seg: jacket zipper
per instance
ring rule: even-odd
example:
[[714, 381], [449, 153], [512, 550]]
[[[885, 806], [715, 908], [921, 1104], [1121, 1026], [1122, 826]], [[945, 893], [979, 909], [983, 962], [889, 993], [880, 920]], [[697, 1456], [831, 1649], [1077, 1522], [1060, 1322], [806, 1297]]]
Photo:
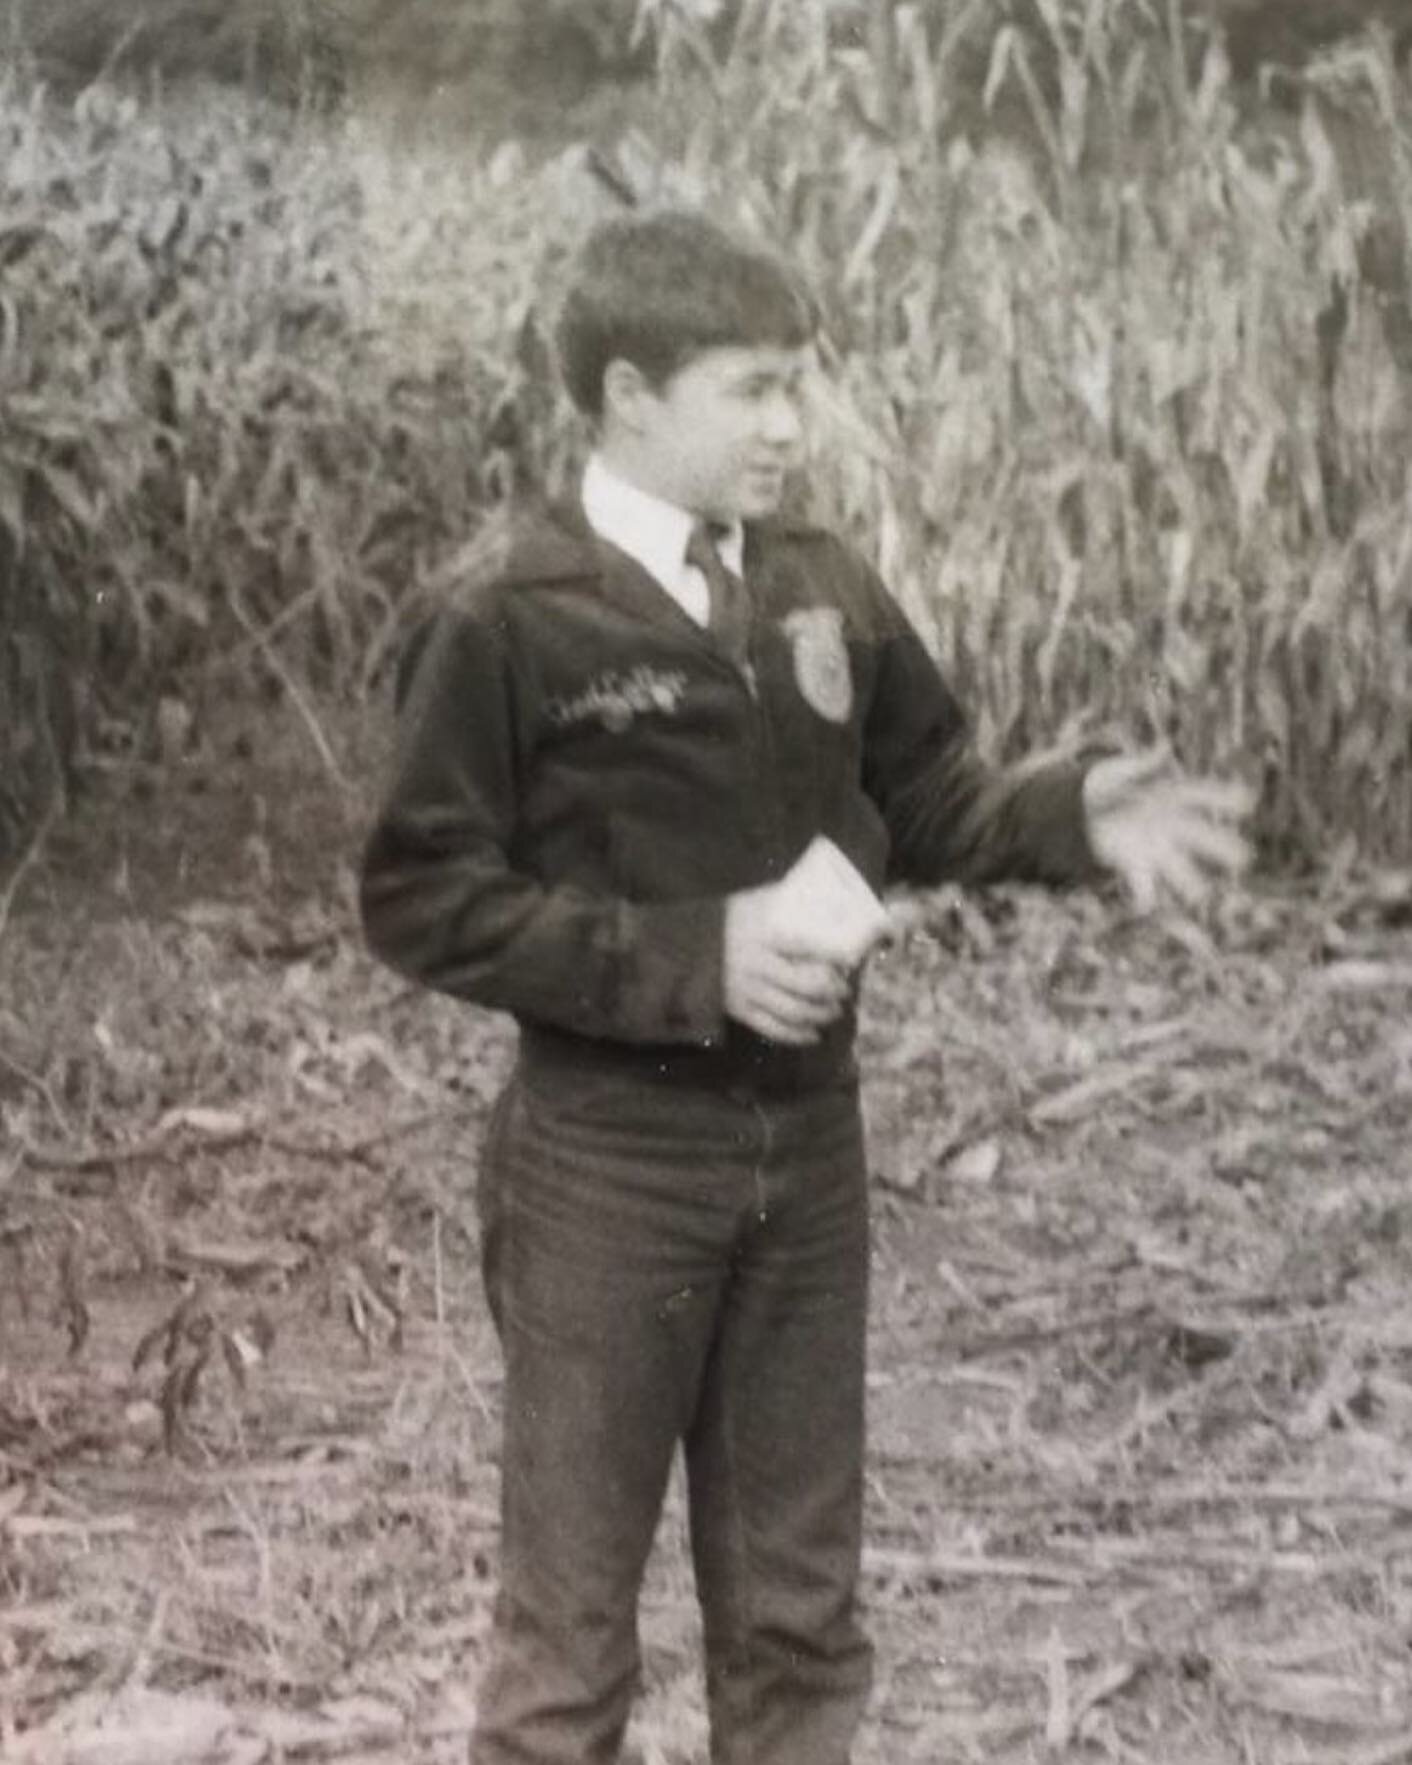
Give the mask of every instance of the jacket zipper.
[[763, 829], [771, 874], [782, 866], [778, 782], [778, 755], [769, 717], [760, 696], [758, 676], [753, 657], [748, 657], [737, 671], [749, 702], [750, 756], [753, 764], [751, 777], [746, 780], [746, 789], [756, 780], [755, 796], [761, 804]]

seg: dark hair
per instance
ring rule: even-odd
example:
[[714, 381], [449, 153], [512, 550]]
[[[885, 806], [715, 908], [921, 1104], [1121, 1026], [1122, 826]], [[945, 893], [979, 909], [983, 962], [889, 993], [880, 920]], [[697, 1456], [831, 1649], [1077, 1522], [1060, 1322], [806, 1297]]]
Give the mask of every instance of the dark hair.
[[818, 310], [799, 277], [765, 248], [737, 237], [701, 214], [671, 210], [616, 218], [595, 229], [582, 250], [559, 315], [557, 340], [562, 378], [576, 406], [594, 419], [602, 415], [604, 371], [615, 358], [630, 361], [658, 388], [699, 352], [723, 346], [798, 348], [810, 342], [818, 330]]

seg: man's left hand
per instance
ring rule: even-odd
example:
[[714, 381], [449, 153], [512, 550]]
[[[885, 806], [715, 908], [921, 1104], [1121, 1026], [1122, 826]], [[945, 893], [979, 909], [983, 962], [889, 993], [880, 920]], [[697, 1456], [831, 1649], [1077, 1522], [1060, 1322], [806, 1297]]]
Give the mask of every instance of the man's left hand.
[[1214, 874], [1232, 875], [1244, 870], [1250, 859], [1250, 845], [1237, 825], [1254, 808], [1254, 795], [1244, 784], [1186, 777], [1165, 749], [1097, 761], [1084, 777], [1083, 796], [1088, 840], [1096, 858], [1122, 880], [1140, 913], [1150, 910], [1165, 896], [1173, 896], [1186, 908], [1195, 907], [1206, 893]]

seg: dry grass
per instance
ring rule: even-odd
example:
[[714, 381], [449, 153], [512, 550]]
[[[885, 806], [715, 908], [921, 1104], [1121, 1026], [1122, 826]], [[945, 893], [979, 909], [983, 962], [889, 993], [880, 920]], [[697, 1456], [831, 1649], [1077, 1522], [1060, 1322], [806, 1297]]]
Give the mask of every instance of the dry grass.
[[[1308, 77], [1339, 97], [1295, 129], [1252, 126], [1214, 55], [1190, 84], [1154, 9], [1126, 0], [1044, 8], [1050, 41], [1008, 30], [993, 38], [988, 93], [998, 109], [1029, 109], [1030, 153], [1004, 148], [971, 106], [951, 114], [956, 36], [926, 40], [908, 13], [888, 72], [791, 0], [755, 0], [723, 60], [673, 12], [661, 13], [656, 90], [616, 149], [617, 170], [644, 194], [691, 194], [755, 221], [802, 259], [829, 303], [832, 364], [816, 501], [870, 549], [950, 666], [992, 747], [1008, 752], [1088, 724], [1171, 741], [1192, 765], [1242, 771], [1263, 783], [1262, 831], [1272, 856], [1304, 856], [1344, 837], [1386, 854], [1412, 848], [1412, 777], [1405, 742], [1408, 510], [1404, 391], [1360, 250], [1371, 215], [1348, 190], [1407, 205], [1408, 96], [1380, 39], [1343, 49]], [[513, 480], [562, 483], [583, 442], [553, 389], [544, 337], [563, 253], [613, 198], [580, 156], [477, 151], [452, 136], [401, 146], [372, 110], [324, 123], [230, 94], [149, 102], [98, 84], [70, 103], [9, 77], [0, 89], [0, 239], [7, 266], [0, 371], [0, 542], [12, 556], [0, 677], [9, 748], [3, 821], [33, 826], [73, 750], [161, 758], [199, 741], [207, 704], [256, 683], [295, 703], [331, 771], [321, 704], [359, 698], [380, 675], [411, 604]], [[1324, 114], [1361, 147], [1331, 149]]]
[[508, 79], [535, 80], [543, 92], [581, 89], [585, 81], [628, 62], [635, 0], [394, 0], [167, 0], [145, 5], [136, 0], [7, 0], [8, 31], [49, 77], [73, 86], [113, 72], [172, 78], [211, 77], [284, 96], [323, 102], [345, 90], [400, 84], [426, 92], [453, 86], [487, 95]]
[[[760, 5], [732, 60], [707, 77], [691, 40], [666, 46], [663, 184], [698, 183], [799, 252], [835, 307], [844, 437], [821, 481], [820, 504], [874, 544], [887, 576], [946, 657], [998, 746], [1024, 745], [1082, 717], [1169, 739], [1194, 763], [1265, 775], [1267, 832], [1300, 847], [1337, 832], [1396, 849], [1412, 838], [1402, 639], [1409, 613], [1405, 397], [1358, 247], [1371, 215], [1353, 196], [1409, 208], [1409, 102], [1386, 48], [1371, 38], [1309, 76], [1363, 121], [1364, 161], [1356, 177], [1313, 107], [1296, 132], [1250, 126], [1216, 55], [1189, 85], [1157, 9], [1112, 1], [1047, 8], [1058, 95], [1050, 101], [1018, 32], [996, 37], [988, 88], [1028, 108], [1041, 149], [1027, 155], [949, 132], [944, 64], [913, 30], [885, 88], [875, 63], [833, 49], [806, 8]], [[1336, 280], [1347, 289], [1346, 329], [1334, 348], [1328, 304]]]
[[[534, 272], [528, 220], [505, 201], [504, 180], [486, 169], [417, 167], [400, 187], [396, 250], [385, 256], [399, 181], [384, 157], [359, 141], [230, 96], [192, 94], [154, 109], [107, 86], [90, 89], [71, 108], [11, 80], [0, 86], [0, 234], [7, 263], [0, 376], [0, 545], [6, 553], [0, 711], [10, 752], [0, 822], [31, 820], [76, 741], [97, 757], [178, 761], [199, 738], [213, 702], [263, 692], [295, 698], [317, 740], [316, 697], [360, 699], [381, 670], [425, 565], [464, 537], [472, 511], [503, 491], [520, 438], [509, 415], [524, 369], [490, 345]], [[435, 329], [421, 328], [420, 271], [439, 258], [446, 278]], [[462, 256], [460, 224], [476, 239], [477, 273], [450, 280]], [[407, 189], [430, 184], [427, 207], [406, 207]], [[443, 201], [455, 171], [456, 224]]]

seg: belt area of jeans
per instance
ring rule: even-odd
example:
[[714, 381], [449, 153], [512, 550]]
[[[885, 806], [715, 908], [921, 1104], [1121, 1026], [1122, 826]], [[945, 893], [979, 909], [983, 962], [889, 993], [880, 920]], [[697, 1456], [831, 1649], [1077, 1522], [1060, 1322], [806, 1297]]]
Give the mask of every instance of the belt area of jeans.
[[815, 1044], [799, 1049], [771, 1043], [735, 1027], [719, 1046], [703, 1047], [668, 1044], [633, 1044], [583, 1037], [549, 1026], [522, 1022], [520, 1029], [520, 1068], [536, 1083], [552, 1082], [556, 1073], [577, 1078], [599, 1075], [666, 1089], [689, 1088], [748, 1097], [781, 1098], [834, 1089], [852, 1083], [857, 1077], [852, 1021], [842, 1022]]

